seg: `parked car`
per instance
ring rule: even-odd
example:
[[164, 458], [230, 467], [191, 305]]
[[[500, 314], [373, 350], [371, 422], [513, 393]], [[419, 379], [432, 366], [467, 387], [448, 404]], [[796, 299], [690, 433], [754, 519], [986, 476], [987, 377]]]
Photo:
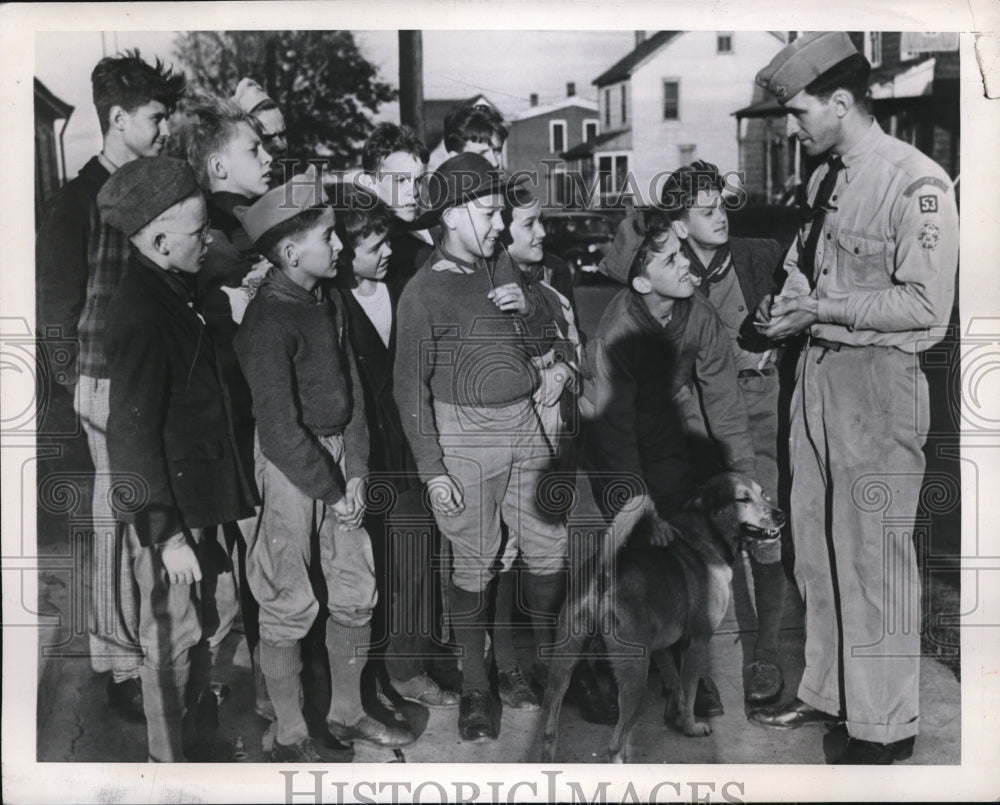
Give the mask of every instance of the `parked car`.
[[618, 224], [624, 215], [623, 211], [612, 210], [604, 211], [561, 210], [544, 212], [542, 222], [546, 232], [545, 249], [565, 260], [573, 274], [573, 282], [577, 284], [605, 279], [596, 268], [610, 247]]

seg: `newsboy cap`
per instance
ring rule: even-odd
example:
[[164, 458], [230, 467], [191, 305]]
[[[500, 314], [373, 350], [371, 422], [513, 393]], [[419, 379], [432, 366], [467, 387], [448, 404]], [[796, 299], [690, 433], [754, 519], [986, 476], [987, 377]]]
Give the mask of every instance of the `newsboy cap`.
[[157, 156], [137, 159], [127, 163], [115, 171], [99, 190], [97, 201], [102, 221], [129, 236], [133, 235], [168, 209], [199, 191], [193, 171], [186, 161], [170, 157]]
[[273, 102], [257, 81], [246, 76], [238, 83], [231, 100], [235, 102], [245, 113], [252, 113], [266, 103]]
[[842, 31], [820, 31], [808, 33], [796, 39], [776, 54], [769, 64], [756, 74], [756, 83], [774, 96], [782, 105], [817, 78], [840, 62], [858, 52], [847, 33]]
[[241, 222], [251, 240], [256, 243], [268, 230], [310, 208], [327, 205], [328, 201], [321, 177], [313, 163], [303, 174], [295, 176], [288, 182], [265, 193], [243, 212]]
[[500, 194], [504, 189], [502, 172], [481, 155], [470, 152], [464, 152], [448, 159], [439, 166], [436, 171], [428, 175], [421, 190], [421, 200], [430, 213], [428, 217], [432, 220], [438, 218], [447, 209], [463, 205], [475, 199], [495, 193]]

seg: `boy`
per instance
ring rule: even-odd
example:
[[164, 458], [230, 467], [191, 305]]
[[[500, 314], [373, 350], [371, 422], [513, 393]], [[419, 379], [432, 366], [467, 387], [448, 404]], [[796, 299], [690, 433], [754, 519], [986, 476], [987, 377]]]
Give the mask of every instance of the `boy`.
[[300, 645], [316, 618], [320, 607], [309, 577], [312, 542], [318, 539], [329, 613], [326, 629], [332, 696], [326, 725], [335, 739], [398, 748], [415, 740], [409, 730], [381, 724], [363, 711], [359, 685], [370, 638], [369, 624], [376, 597], [372, 550], [367, 532], [362, 528], [368, 443], [363, 407], [355, 402], [360, 386], [347, 339], [345, 315], [336, 293], [330, 295], [322, 283], [336, 276], [340, 243], [334, 230], [334, 212], [326, 205], [319, 177], [312, 171], [263, 195], [246, 213], [242, 222], [255, 247], [274, 263], [249, 306], [233, 344], [251, 389], [257, 426], [257, 477], [264, 503], [256, 534], [249, 540], [247, 576], [260, 608], [260, 665], [277, 719], [277, 733], [271, 757], [274, 762], [319, 760], [300, 707]]
[[351, 343], [358, 365], [370, 435], [370, 481], [391, 495], [392, 507], [369, 516], [368, 523], [376, 553], [381, 608], [376, 610], [377, 619], [388, 627], [384, 664], [393, 688], [405, 699], [434, 707], [458, 706], [459, 700], [456, 693], [443, 689], [425, 673], [423, 661], [432, 657], [432, 532], [421, 523], [427, 516], [413, 458], [405, 437], [393, 393], [392, 375], [397, 331], [396, 310], [404, 279], [388, 273], [392, 254], [388, 236], [394, 220], [387, 207], [362, 190], [345, 186], [337, 207], [336, 232], [342, 244], [340, 262], [344, 276], [342, 295], [350, 322]]
[[474, 153], [484, 157], [493, 168], [503, 168], [503, 148], [508, 135], [508, 130], [501, 115], [493, 107], [481, 104], [463, 104], [454, 108], [444, 120], [444, 128], [443, 141], [432, 156], [432, 165], [438, 165], [445, 159], [463, 153]]
[[51, 200], [38, 229], [36, 245], [37, 297], [37, 333], [57, 329], [60, 347], [67, 342], [70, 356], [59, 381], [67, 386], [85, 432], [94, 469], [92, 507], [94, 535], [91, 547], [93, 631], [90, 636], [91, 665], [95, 672], [112, 671], [107, 688], [108, 703], [120, 714], [131, 719], [143, 719], [142, 692], [138, 674], [143, 655], [137, 641], [137, 614], [132, 603], [135, 597], [131, 574], [118, 562], [113, 512], [108, 501], [109, 490], [106, 433], [108, 410], [108, 371], [103, 347], [111, 297], [126, 271], [130, 252], [127, 237], [100, 221], [96, 200], [99, 190], [116, 170], [137, 158], [160, 155], [169, 134], [168, 116], [185, 88], [185, 77], [157, 61], [154, 67], [145, 63], [137, 50], [100, 60], [91, 76], [93, 97], [103, 137], [103, 149]]
[[270, 174], [271, 187], [285, 183], [283, 159], [287, 156], [288, 146], [286, 125], [284, 117], [278, 105], [268, 96], [257, 82], [250, 78], [242, 78], [236, 87], [232, 100], [245, 112], [253, 116], [258, 125], [263, 147], [273, 158]]
[[[782, 247], [772, 239], [729, 238], [728, 217], [722, 198], [723, 181], [715, 165], [699, 161], [678, 170], [669, 176], [661, 194], [662, 206], [675, 216], [673, 225], [693, 274], [700, 279], [696, 289], [712, 303], [728, 332], [736, 364], [738, 383], [748, 416], [758, 478], [771, 500], [778, 500], [779, 376], [772, 346], [750, 323], [763, 296], [774, 292], [783, 257]], [[783, 675], [778, 661], [778, 636], [787, 585], [779, 543], [755, 543], [750, 553], [758, 627], [745, 697], [752, 706], [773, 702], [783, 689]]]
[[139, 596], [139, 637], [145, 657], [141, 670], [150, 761], [205, 760], [182, 735], [182, 721], [191, 726], [196, 704], [207, 686], [209, 665], [207, 639], [219, 622], [212, 604], [204, 529], [246, 517], [253, 512], [252, 494], [240, 469], [212, 342], [193, 304], [194, 277], [200, 269], [210, 238], [205, 203], [188, 165], [164, 156], [130, 161], [111, 176], [96, 197], [103, 220], [130, 238], [133, 248], [129, 270], [118, 287], [109, 310], [106, 351], [110, 383], [108, 445], [111, 470], [121, 491], [141, 485], [134, 496], [116, 495], [119, 518], [126, 523], [126, 537]]
[[[509, 262], [504, 273], [495, 272], [491, 258], [502, 227], [503, 190], [496, 172], [484, 157], [464, 153], [445, 162], [435, 174], [443, 236], [441, 244], [405, 288], [399, 304], [395, 394], [420, 478], [425, 484], [439, 527], [451, 545], [455, 565], [450, 589], [452, 624], [463, 655], [463, 684], [458, 723], [461, 739], [473, 742], [497, 738], [496, 707], [490, 693], [484, 659], [486, 630], [483, 617], [487, 589], [501, 545], [501, 512], [532, 573], [540, 578], [562, 571], [566, 544], [564, 527], [545, 518], [536, 501], [537, 485], [549, 457], [532, 398], [539, 386], [539, 375], [528, 354], [526, 338], [549, 323], [548, 311], [530, 306]], [[524, 680], [502, 677], [521, 672], [515, 667], [501, 669], [501, 685]]]

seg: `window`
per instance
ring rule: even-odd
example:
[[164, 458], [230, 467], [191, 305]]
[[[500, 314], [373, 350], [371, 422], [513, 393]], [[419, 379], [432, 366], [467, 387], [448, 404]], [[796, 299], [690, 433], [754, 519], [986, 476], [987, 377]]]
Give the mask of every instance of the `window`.
[[628, 154], [618, 153], [620, 154], [602, 154], [597, 157], [598, 185], [603, 202], [608, 202], [614, 200], [607, 197], [616, 195], [628, 186]]
[[627, 87], [624, 83], [621, 87], [621, 123], [625, 124], [627, 120]]
[[583, 139], [585, 143], [593, 140], [598, 136], [598, 120], [585, 120], [583, 123]]
[[868, 32], [865, 41], [865, 55], [868, 59], [872, 67], [877, 67], [881, 65], [882, 59], [882, 32]]
[[717, 33], [717, 53], [722, 54], [730, 54], [733, 52], [732, 41], [732, 33], [726, 32], [728, 33]]
[[610, 128], [611, 122], [611, 93], [610, 89], [606, 89], [604, 94], [605, 116], [605, 125]]
[[679, 120], [679, 82], [676, 80], [665, 80], [663, 83], [664, 94], [663, 95], [663, 120]]
[[566, 124], [565, 120], [554, 120], [549, 123], [550, 143], [550, 153], [559, 154], [566, 150]]

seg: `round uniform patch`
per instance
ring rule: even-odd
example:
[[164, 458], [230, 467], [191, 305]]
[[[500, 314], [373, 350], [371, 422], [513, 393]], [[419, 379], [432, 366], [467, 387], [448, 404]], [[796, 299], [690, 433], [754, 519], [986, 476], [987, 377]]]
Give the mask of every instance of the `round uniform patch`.
[[937, 248], [940, 240], [940, 231], [938, 226], [932, 223], [926, 223], [921, 226], [918, 235], [918, 239], [922, 247], [926, 250], [933, 250]]

